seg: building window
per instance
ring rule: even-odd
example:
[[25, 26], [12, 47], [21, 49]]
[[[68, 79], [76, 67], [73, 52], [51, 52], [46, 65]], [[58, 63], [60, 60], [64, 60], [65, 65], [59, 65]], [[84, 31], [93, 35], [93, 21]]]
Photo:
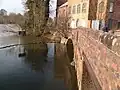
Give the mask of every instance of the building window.
[[87, 9], [87, 3], [83, 3], [82, 8], [82, 13], [86, 13]]
[[113, 2], [111, 2], [110, 5], [109, 12], [113, 12]]
[[120, 29], [120, 22], [118, 22], [118, 28], [116, 29]]
[[112, 29], [112, 24], [113, 20], [111, 19], [109, 19], [108, 22], [108, 28], [111, 29]]
[[77, 13], [80, 13], [81, 7], [81, 5], [79, 3], [77, 6]]
[[71, 5], [69, 8], [69, 14], [71, 14]]
[[71, 28], [76, 28], [76, 23], [74, 19], [72, 19], [71, 24]]
[[74, 4], [72, 12], [74, 15], [76, 12], [76, 6]]
[[102, 1], [99, 5], [99, 13], [103, 13], [104, 11], [104, 2]]
[[76, 27], [79, 27], [80, 25], [80, 20], [78, 18], [76, 22]]

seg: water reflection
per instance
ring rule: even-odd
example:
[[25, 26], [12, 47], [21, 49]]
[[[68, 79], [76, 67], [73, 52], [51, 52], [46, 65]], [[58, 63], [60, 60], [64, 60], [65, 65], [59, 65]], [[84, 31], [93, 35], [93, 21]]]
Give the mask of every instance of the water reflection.
[[[18, 46], [9, 48], [2, 50], [0, 50], [0, 90], [77, 90], [76, 79], [74, 67], [71, 67], [65, 51], [65, 46], [57, 44], [57, 45], [49, 43], [50, 44], [38, 44], [30, 45]], [[22, 53], [26, 53], [26, 55], [24, 55], [20, 57], [20, 56], [18, 55]], [[48, 48], [48, 49], [45, 48], [49, 47]], [[54, 49], [55, 46], [55, 51]]]
[[25, 60], [25, 63], [30, 65], [32, 70], [37, 72], [38, 71], [42, 71], [43, 68], [45, 63], [47, 63], [45, 61], [47, 58], [47, 50], [40, 50], [39, 48], [32, 50], [34, 49], [29, 48], [25, 48], [25, 50], [27, 54], [27, 57], [26, 55], [24, 62]]
[[66, 46], [65, 46], [61, 44], [57, 44], [56, 46], [55, 61], [54, 60], [55, 64], [54, 63], [55, 67], [54, 70], [55, 68], [55, 77], [60, 79], [63, 78], [64, 82], [68, 89], [69, 90], [78, 90], [77, 81], [75, 67], [74, 67], [70, 65], [71, 61], [72, 60], [68, 58], [67, 49], [66, 51]]

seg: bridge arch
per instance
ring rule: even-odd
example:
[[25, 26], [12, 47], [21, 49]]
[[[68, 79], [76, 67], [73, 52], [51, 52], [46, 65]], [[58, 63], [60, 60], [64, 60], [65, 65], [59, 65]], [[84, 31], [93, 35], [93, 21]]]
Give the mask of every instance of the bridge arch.
[[74, 48], [72, 39], [69, 38], [67, 41], [66, 45], [68, 58], [70, 59], [70, 62], [72, 62], [74, 57]]

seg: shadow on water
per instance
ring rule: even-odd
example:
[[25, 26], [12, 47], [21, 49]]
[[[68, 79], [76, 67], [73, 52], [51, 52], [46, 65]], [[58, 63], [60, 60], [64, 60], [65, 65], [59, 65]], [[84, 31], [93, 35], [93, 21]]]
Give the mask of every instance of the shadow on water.
[[[71, 65], [72, 60], [73, 62], [73, 57], [74, 53], [72, 52], [73, 50], [73, 45], [71, 48], [71, 45], [69, 50], [67, 46], [67, 49], [65, 45], [57, 44], [56, 47], [56, 55], [55, 59], [56, 57], [55, 61], [56, 69], [55, 67], [56, 71], [57, 72], [59, 72], [55, 75], [58, 77], [60, 77], [60, 74], [64, 79], [66, 87], [67, 85], [68, 90], [78, 90], [77, 82], [77, 78], [76, 74], [75, 67]], [[71, 53], [68, 53], [69, 52]]]
[[[76, 77], [76, 73], [74, 67], [70, 65], [70, 61], [67, 56], [65, 46], [63, 45], [51, 43], [47, 43], [49, 44], [39, 44], [29, 45], [19, 46], [3, 49], [5, 50], [0, 50], [0, 90], [77, 90]], [[23, 53], [25, 53], [25, 55], [19, 56], [19, 55]]]
[[[27, 64], [31, 66], [31, 68], [33, 71], [39, 72], [39, 71], [43, 71], [42, 69], [43, 69], [46, 60], [47, 61], [47, 54], [48, 52], [47, 52], [47, 46], [45, 45], [45, 47], [43, 47], [43, 49], [37, 48], [36, 49], [34, 48], [33, 50], [32, 48], [25, 47], [25, 52], [27, 55], [25, 56], [25, 60], [24, 61]], [[24, 54], [24, 52], [22, 52]], [[39, 45], [40, 46], [40, 45]], [[34, 46], [33, 46], [34, 47]], [[41, 60], [40, 60], [41, 59]]]

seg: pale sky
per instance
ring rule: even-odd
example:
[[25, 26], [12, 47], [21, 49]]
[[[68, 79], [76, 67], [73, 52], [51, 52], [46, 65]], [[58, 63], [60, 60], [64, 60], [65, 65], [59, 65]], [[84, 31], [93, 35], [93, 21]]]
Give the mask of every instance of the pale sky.
[[57, 0], [50, 0], [50, 17], [55, 17], [56, 15], [56, 6]]
[[[24, 10], [24, 6], [22, 5], [22, 1], [24, 0], [0, 0], [0, 9], [4, 9], [8, 11], [8, 13], [11, 12], [19, 13], [23, 14]], [[58, 0], [50, 0], [51, 2], [49, 3], [53, 6], [50, 7], [51, 11], [52, 11], [54, 12], [50, 12], [52, 13], [49, 15], [54, 17], [55, 15], [56, 1]]]
[[24, 6], [22, 4], [22, 0], [0, 0], [0, 9], [4, 9], [8, 11], [8, 13], [11, 12], [19, 13], [23, 13], [24, 11]]

